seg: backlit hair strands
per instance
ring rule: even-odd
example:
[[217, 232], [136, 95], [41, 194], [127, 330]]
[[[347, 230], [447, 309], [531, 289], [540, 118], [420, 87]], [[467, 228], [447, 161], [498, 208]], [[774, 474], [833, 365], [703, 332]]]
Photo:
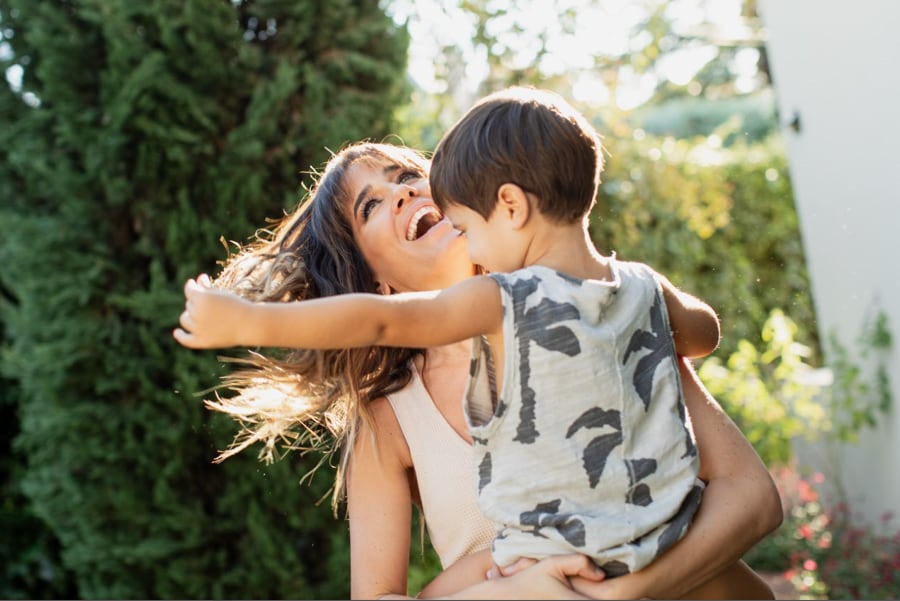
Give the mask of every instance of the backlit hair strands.
[[[216, 399], [205, 402], [208, 408], [228, 414], [242, 426], [229, 448], [219, 454], [217, 462], [260, 442], [260, 458], [271, 463], [279, 449], [322, 453], [317, 467], [341, 451], [332, 500], [335, 511], [344, 494], [346, 470], [357, 434], [364, 428], [374, 435], [366, 405], [372, 400], [403, 388], [411, 377], [410, 360], [422, 351], [411, 349], [372, 347], [322, 351], [286, 349], [251, 352], [244, 358], [225, 358], [234, 367], [217, 388]], [[349, 195], [344, 181], [349, 168], [358, 161], [394, 163], [428, 173], [428, 161], [412, 149], [386, 144], [365, 142], [350, 145], [333, 155], [298, 208], [275, 224], [275, 228], [258, 230], [252, 242], [238, 247], [226, 260], [213, 285], [233, 291], [250, 300], [287, 302], [353, 292], [377, 292], [375, 277], [358, 248], [348, 218]], [[229, 390], [229, 396], [219, 395], [218, 390]]]

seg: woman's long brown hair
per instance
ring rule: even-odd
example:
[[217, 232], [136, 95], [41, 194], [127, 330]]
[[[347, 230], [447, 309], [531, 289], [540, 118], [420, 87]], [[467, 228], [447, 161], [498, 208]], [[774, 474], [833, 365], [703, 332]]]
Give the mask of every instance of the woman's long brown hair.
[[[342, 449], [333, 495], [335, 510], [344, 493], [346, 468], [361, 424], [370, 424], [366, 406], [372, 400], [399, 390], [410, 381], [410, 361], [420, 350], [380, 347], [322, 351], [283, 349], [267, 353], [251, 352], [245, 357], [224, 359], [236, 366], [219, 387], [232, 393], [206, 402], [207, 407], [228, 414], [242, 425], [242, 430], [215, 461], [221, 461], [255, 443], [262, 442], [261, 458], [271, 462], [278, 448], [322, 453], [319, 465]], [[298, 208], [279, 221], [274, 228], [259, 230], [252, 242], [240, 247], [226, 259], [214, 285], [234, 291], [250, 300], [287, 302], [354, 292], [375, 292], [378, 287], [373, 273], [359, 250], [348, 217], [349, 197], [345, 182], [347, 170], [357, 161], [376, 161], [381, 164], [397, 164], [427, 173], [428, 161], [416, 151], [400, 146], [363, 142], [346, 147], [331, 158]]]

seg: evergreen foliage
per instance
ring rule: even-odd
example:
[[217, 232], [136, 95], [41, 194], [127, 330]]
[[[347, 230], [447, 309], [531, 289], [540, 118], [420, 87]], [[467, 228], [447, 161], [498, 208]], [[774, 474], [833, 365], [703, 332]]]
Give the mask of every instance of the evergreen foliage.
[[[34, 532], [27, 543], [52, 566], [54, 543], [61, 549], [56, 581], [32, 586], [13, 583], [7, 566], [0, 593], [31, 598], [76, 595], [83, 598], [260, 598], [347, 597], [347, 531], [318, 500], [328, 491], [330, 473], [321, 473], [307, 488], [297, 482], [317, 458], [292, 457], [267, 467], [249, 453], [215, 466], [209, 462], [234, 434], [234, 422], [205, 410], [196, 393], [216, 383], [221, 370], [213, 354], [181, 350], [170, 335], [182, 306], [181, 282], [200, 271], [212, 272], [223, 251], [216, 241], [222, 234], [240, 240], [299, 199], [300, 172], [323, 162], [328, 151], [350, 141], [388, 134], [393, 106], [402, 98], [408, 37], [370, 0], [146, 0], [0, 0], [0, 68], [22, 68], [22, 86], [0, 86], [0, 324], [3, 332], [3, 414], [19, 418], [15, 441], [16, 465], [2, 471], [5, 490], [25, 491], [20, 504], [11, 507]], [[0, 557], [21, 557], [21, 537], [4, 537]]]

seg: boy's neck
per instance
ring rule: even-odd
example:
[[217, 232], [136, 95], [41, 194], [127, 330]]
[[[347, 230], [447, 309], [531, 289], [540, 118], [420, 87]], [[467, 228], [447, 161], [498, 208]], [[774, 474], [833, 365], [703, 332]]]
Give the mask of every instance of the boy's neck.
[[544, 222], [535, 232], [523, 263], [524, 267], [540, 265], [580, 279], [608, 280], [613, 278], [609, 267], [609, 259], [597, 251], [590, 237], [585, 224], [579, 223], [560, 225]]

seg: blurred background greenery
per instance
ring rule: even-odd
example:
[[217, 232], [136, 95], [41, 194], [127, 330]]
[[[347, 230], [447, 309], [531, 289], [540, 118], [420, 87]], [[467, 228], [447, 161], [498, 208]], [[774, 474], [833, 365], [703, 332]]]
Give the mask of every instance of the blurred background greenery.
[[[298, 479], [319, 459], [291, 453], [273, 465], [263, 465], [250, 451], [216, 466], [210, 462], [237, 431], [234, 422], [204, 409], [200, 399], [225, 371], [213, 354], [181, 350], [169, 335], [182, 305], [181, 283], [200, 271], [213, 271], [226, 253], [219, 239], [247, 240], [266, 220], [294, 207], [331, 150], [363, 138], [399, 142], [431, 151], [444, 130], [479, 96], [514, 83], [553, 88], [572, 100], [602, 132], [609, 159], [591, 229], [599, 249], [649, 263], [720, 311], [723, 327], [722, 347], [699, 367], [703, 378], [772, 468], [791, 469], [794, 435], [854, 437], [891, 402], [878, 382], [860, 381], [852, 359], [890, 344], [888, 329], [861, 334], [860, 349], [845, 349], [833, 385], [821, 379], [823, 363], [784, 147], [781, 142], [762, 30], [753, 0], [558, 0], [547, 2], [472, 0], [41, 0], [0, 0], [0, 64], [7, 77], [0, 89], [0, 406], [3, 434], [0, 450], [0, 598], [339, 598], [348, 596], [349, 559], [346, 522], [324, 503], [333, 473], [326, 467], [301, 486]], [[413, 593], [438, 569], [428, 545], [411, 550]], [[756, 560], [767, 569], [789, 570], [795, 549], [780, 539]], [[806, 541], [792, 530], [784, 540]]]

